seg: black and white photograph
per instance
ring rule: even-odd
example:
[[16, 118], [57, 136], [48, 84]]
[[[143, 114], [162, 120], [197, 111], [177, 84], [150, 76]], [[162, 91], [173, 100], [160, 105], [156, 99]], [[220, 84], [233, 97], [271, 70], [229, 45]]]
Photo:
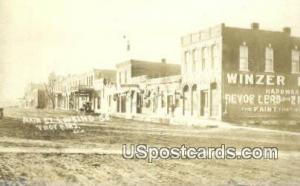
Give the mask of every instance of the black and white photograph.
[[146, 185], [180, 186], [185, 185], [248, 186], [265, 185], [287, 186], [300, 185], [300, 0], [126, 0], [0, 0], [0, 185], [11, 186], [37, 186]]

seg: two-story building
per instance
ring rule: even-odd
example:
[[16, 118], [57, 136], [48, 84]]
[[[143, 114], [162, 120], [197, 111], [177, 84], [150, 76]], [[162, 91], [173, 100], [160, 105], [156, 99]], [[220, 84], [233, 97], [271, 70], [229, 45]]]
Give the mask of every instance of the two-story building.
[[291, 36], [291, 29], [286, 27], [281, 31], [271, 31], [259, 29], [259, 23], [253, 23], [249, 29], [230, 27], [223, 24], [197, 32], [182, 37], [182, 90], [184, 98], [183, 103], [184, 107], [183, 114], [198, 117], [205, 117], [219, 119], [258, 118], [272, 118], [297, 117], [299, 114], [300, 98], [299, 89], [299, 52], [300, 38]]
[[94, 69], [89, 72], [81, 74], [57, 77], [55, 81], [55, 105], [59, 108], [79, 110], [88, 102], [94, 111], [100, 113], [105, 112], [129, 115], [143, 114], [147, 116], [178, 117], [192, 121], [203, 118], [223, 120], [232, 120], [252, 118], [298, 118], [300, 113], [300, 77], [299, 56], [300, 38], [291, 35], [291, 29], [286, 27], [281, 31], [272, 31], [260, 29], [258, 23], [253, 23], [250, 28], [239, 28], [226, 26], [222, 24], [186, 35], [181, 38], [182, 52], [181, 65], [170, 64], [163, 60], [159, 62], [152, 62], [132, 59], [116, 65], [116, 70], [100, 70]]
[[176, 90], [180, 85], [181, 80], [180, 73], [180, 65], [166, 63], [166, 60], [164, 59], [160, 62], [152, 62], [132, 59], [132, 60], [127, 61], [116, 65], [117, 70], [116, 83], [116, 91], [114, 94], [114, 99], [116, 102], [116, 112], [120, 113], [135, 114], [164, 114], [171, 113], [171, 108], [173, 105], [173, 96], [171, 100], [170, 95], [175, 95]]
[[222, 51], [222, 25], [220, 25], [215, 27], [196, 32], [183, 37], [181, 38], [182, 48], [182, 82], [183, 106], [182, 115], [189, 117], [209, 117], [216, 118], [221, 116], [221, 95]]
[[115, 70], [93, 69], [85, 73], [72, 75], [62, 76], [55, 76], [53, 81], [55, 81], [54, 85], [55, 99], [55, 105], [57, 109], [78, 110], [82, 109], [85, 104], [90, 104], [91, 108], [96, 112], [99, 112], [102, 106], [105, 102], [100, 101], [104, 99], [105, 93], [104, 95], [106, 85], [114, 83], [115, 79]]

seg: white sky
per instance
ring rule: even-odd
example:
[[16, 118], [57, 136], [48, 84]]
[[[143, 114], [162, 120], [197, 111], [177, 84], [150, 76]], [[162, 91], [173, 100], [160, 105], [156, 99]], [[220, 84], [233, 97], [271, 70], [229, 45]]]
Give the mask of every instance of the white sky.
[[300, 0], [228, 0], [224, 1], [210, 0], [100, 0], [0, 0], [0, 95], [2, 99], [21, 97], [26, 83], [33, 82], [45, 81], [49, 72], [54, 71], [59, 74], [75, 73], [89, 70], [93, 68], [114, 68], [115, 64], [124, 60], [125, 46], [122, 36], [126, 34], [130, 37], [132, 48], [132, 56], [139, 59], [158, 60], [166, 58], [167, 62], [180, 63], [180, 37], [185, 34], [206, 28], [223, 22], [227, 25], [232, 26], [249, 28], [251, 22], [260, 22], [260, 29], [280, 30], [285, 26], [291, 27], [292, 35], [300, 36]]

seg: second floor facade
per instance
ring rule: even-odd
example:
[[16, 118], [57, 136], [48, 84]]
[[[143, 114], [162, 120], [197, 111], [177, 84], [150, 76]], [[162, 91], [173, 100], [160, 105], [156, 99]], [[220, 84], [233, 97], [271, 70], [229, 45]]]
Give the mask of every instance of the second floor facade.
[[223, 55], [222, 53], [223, 67], [223, 71], [234, 71], [258, 73], [277, 74], [300, 74], [300, 70], [299, 66], [300, 56], [299, 48], [300, 44], [300, 38], [291, 36], [291, 29], [288, 27], [283, 28], [282, 31], [275, 31], [261, 30], [258, 23], [252, 23], [251, 27], [250, 29], [246, 29], [230, 27], [224, 27], [222, 34], [223, 40]]
[[59, 94], [69, 94], [72, 92], [77, 91], [83, 89], [98, 89], [102, 87], [102, 84], [106, 84], [108, 82], [115, 82], [115, 71], [113, 70], [112, 70], [93, 69], [85, 73], [63, 76], [53, 74], [50, 74], [48, 84], [53, 84], [50, 86], [53, 86], [55, 92]]
[[119, 86], [123, 84], [130, 84], [135, 83], [137, 78], [156, 78], [169, 76], [180, 75], [180, 65], [166, 63], [165, 58], [164, 60], [163, 58], [161, 62], [152, 62], [141, 60], [137, 60], [131, 59], [131, 60], [120, 63], [116, 65], [116, 82], [117, 86]]
[[181, 38], [182, 51], [181, 66], [181, 71], [182, 79], [183, 83], [187, 83], [202, 82], [204, 83], [214, 81], [219, 81], [221, 76], [219, 76], [222, 68], [222, 30], [224, 25], [223, 24], [213, 27], [209, 28], [196, 32], [186, 35]]
[[181, 65], [182, 69], [182, 77], [184, 82], [195, 81], [202, 81], [206, 79], [217, 79], [222, 76], [222, 73], [231, 72], [254, 73], [300, 75], [300, 38], [291, 36], [291, 29], [288, 27], [284, 27], [282, 31], [275, 31], [261, 30], [258, 23], [252, 23], [250, 28], [246, 29], [233, 27], [228, 27], [223, 24], [197, 32], [186, 35], [181, 38], [182, 50], [182, 61]]

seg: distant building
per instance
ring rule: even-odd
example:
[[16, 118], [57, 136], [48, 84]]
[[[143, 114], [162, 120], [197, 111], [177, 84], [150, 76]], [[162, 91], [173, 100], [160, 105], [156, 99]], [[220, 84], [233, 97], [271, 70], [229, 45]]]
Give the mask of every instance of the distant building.
[[298, 117], [300, 112], [299, 108], [300, 104], [299, 83], [300, 78], [299, 63], [299, 56], [300, 38], [291, 36], [291, 29], [287, 27], [280, 31], [273, 31], [261, 30], [258, 23], [253, 23], [250, 29], [228, 27], [223, 24], [182, 37], [182, 89], [184, 100], [183, 114], [204, 117], [220, 119], [261, 118], [275, 118]]
[[25, 109], [26, 108], [36, 108], [41, 109], [46, 108], [47, 104], [47, 98], [45, 90], [45, 86], [44, 88], [43, 84], [38, 84], [30, 83], [30, 85], [29, 83], [25, 89], [24, 102]]
[[56, 76], [54, 88], [55, 96], [55, 104], [57, 109], [79, 110], [83, 108], [86, 103], [90, 104], [92, 109], [95, 111], [99, 110], [101, 106], [101, 92], [104, 87], [102, 86], [115, 81], [115, 70], [110, 70], [94, 69], [85, 73], [73, 75], [63, 76]]

